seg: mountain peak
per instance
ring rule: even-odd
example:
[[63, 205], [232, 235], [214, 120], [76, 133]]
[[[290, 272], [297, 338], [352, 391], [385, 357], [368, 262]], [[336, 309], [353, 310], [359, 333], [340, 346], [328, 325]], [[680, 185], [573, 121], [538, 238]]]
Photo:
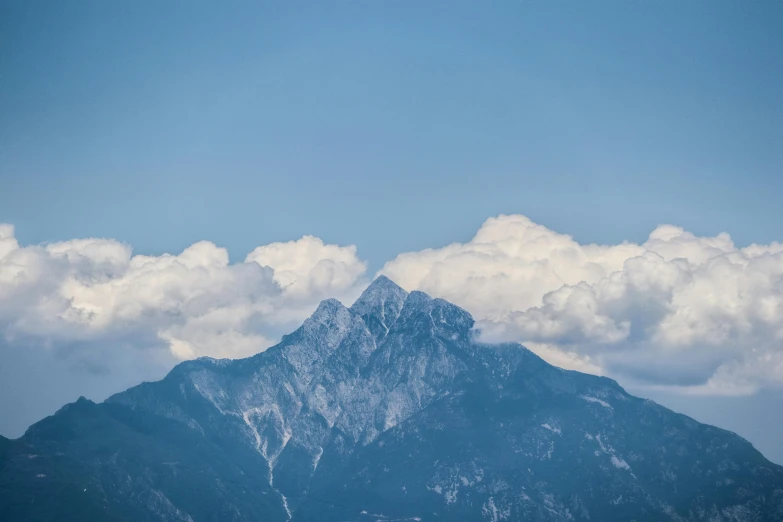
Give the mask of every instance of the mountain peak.
[[365, 290], [357, 301], [357, 303], [376, 298], [380, 296], [397, 295], [407, 296], [407, 292], [385, 275], [379, 275]]
[[342, 331], [348, 328], [351, 319], [351, 315], [348, 309], [338, 299], [330, 298], [322, 301], [310, 317], [303, 323], [302, 328], [308, 331], [313, 329], [319, 330], [325, 327]]
[[345, 306], [338, 300], [334, 298], [329, 298], [321, 301], [315, 312], [312, 315], [312, 317], [320, 317], [326, 315], [332, 315], [337, 312], [345, 308]]
[[418, 328], [425, 328], [423, 324], [428, 324], [441, 335], [450, 337], [455, 335], [462, 336], [469, 336], [469, 331], [474, 327], [474, 321], [472, 317], [466, 310], [443, 299], [433, 297], [421, 291], [414, 291], [409, 294], [399, 315], [399, 321], [403, 324], [413, 323], [418, 324]]
[[398, 316], [408, 295], [408, 293], [386, 276], [382, 275], [373, 281], [351, 307], [352, 311], [363, 319], [369, 330], [378, 342], [383, 339]]

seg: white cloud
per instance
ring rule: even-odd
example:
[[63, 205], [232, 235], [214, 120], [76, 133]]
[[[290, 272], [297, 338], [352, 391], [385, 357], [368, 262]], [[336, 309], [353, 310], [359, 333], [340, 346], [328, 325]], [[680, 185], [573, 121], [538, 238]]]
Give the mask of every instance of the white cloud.
[[355, 245], [345, 247], [325, 244], [321, 239], [311, 236], [305, 236], [298, 240], [281, 243], [274, 243], [258, 247], [247, 256], [246, 261], [273, 268], [273, 279], [283, 290], [286, 295], [299, 298], [310, 299], [314, 296], [330, 297], [350, 289], [366, 271], [366, 264], [357, 258]]
[[[307, 236], [295, 241], [265, 245], [254, 250], [244, 263], [230, 264], [227, 250], [205, 241], [195, 243], [177, 255], [133, 256], [130, 247], [111, 239], [81, 239], [38, 246], [20, 247], [14, 237], [13, 227], [0, 224], [0, 324], [8, 342], [24, 339], [27, 344], [38, 342], [52, 347], [67, 346], [73, 351], [74, 343], [112, 342], [120, 337], [132, 345], [134, 337], [140, 345], [155, 339], [178, 360], [205, 355], [220, 357], [239, 357], [254, 354], [270, 346], [280, 335], [306, 317], [323, 297], [334, 296], [352, 299], [367, 267], [356, 255], [356, 248], [325, 244], [319, 239]], [[105, 359], [92, 362], [111, 365], [111, 350], [107, 349]], [[92, 350], [91, 357], [101, 357]]]
[[676, 226], [664, 225], [655, 229], [644, 244], [582, 245], [566, 235], [559, 234], [516, 214], [488, 219], [470, 242], [403, 254], [386, 264], [381, 271], [408, 289], [419, 289], [466, 307], [476, 317], [487, 338], [522, 341], [553, 362], [596, 371], [640, 382], [677, 387], [688, 393], [751, 393], [760, 386], [783, 385], [783, 245], [776, 243], [737, 248], [727, 234], [700, 238]]
[[[520, 216], [501, 216], [487, 220], [470, 242], [403, 254], [386, 264], [382, 271], [408, 290], [419, 289], [459, 304], [471, 312], [489, 340], [518, 340], [558, 366], [612, 376], [635, 386], [664, 387], [688, 394], [748, 394], [761, 387], [775, 387], [783, 385], [783, 245], [776, 243], [737, 248], [727, 234], [701, 238], [675, 226], [659, 226], [643, 244], [585, 245]], [[366, 267], [353, 246], [330, 245], [311, 235], [294, 241], [264, 245], [253, 250], [243, 262], [231, 264], [226, 250], [206, 241], [198, 242], [176, 255], [133, 255], [130, 246], [110, 239], [81, 239], [43, 245], [19, 246], [11, 225], [0, 225], [0, 357], [13, 357], [13, 350], [44, 350], [65, 362], [98, 372], [116, 372], [121, 382], [150, 377], [148, 366], [169, 367], [175, 361], [199, 356], [240, 357], [260, 352], [297, 327], [322, 298], [336, 297], [350, 304], [366, 282]]]

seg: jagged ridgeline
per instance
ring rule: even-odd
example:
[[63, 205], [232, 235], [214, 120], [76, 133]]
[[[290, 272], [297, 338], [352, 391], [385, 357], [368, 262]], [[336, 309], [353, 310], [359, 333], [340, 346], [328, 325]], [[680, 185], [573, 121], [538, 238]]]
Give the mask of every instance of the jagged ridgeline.
[[394, 520], [489, 521], [782, 521], [783, 517], [783, 468], [771, 463], [738, 435], [706, 425], [629, 394], [610, 379], [555, 368], [518, 344], [483, 345], [475, 338], [472, 317], [461, 308], [419, 292], [408, 293], [382, 276], [348, 309], [336, 300], [325, 300], [304, 324], [274, 347], [249, 359], [235, 360], [202, 359], [181, 363], [163, 381], [136, 386], [98, 405], [83, 398], [33, 426], [18, 440], [0, 439], [0, 521], [90, 520], [167, 521], [390, 521]]

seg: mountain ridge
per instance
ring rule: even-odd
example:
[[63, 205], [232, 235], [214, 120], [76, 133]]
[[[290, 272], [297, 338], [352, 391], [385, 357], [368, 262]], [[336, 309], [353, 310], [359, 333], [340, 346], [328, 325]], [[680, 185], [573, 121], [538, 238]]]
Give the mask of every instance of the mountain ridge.
[[489, 344], [478, 342], [469, 312], [421, 292], [407, 292], [385, 277], [377, 278], [350, 308], [333, 299], [324, 300], [302, 326], [267, 351], [239, 360], [201, 358], [179, 364], [161, 381], [140, 384], [97, 404], [81, 399], [31, 427], [19, 440], [0, 443], [0, 514], [10, 513], [23, 521], [29, 512], [46, 521], [47, 508], [61, 510], [63, 500], [43, 501], [38, 494], [22, 506], [9, 498], [21, 491], [53, 491], [47, 484], [61, 476], [91, 492], [89, 506], [118, 520], [429, 520], [783, 520], [783, 468], [772, 464], [738, 435], [705, 425], [646, 400], [630, 396], [612, 379], [554, 368], [517, 343]]

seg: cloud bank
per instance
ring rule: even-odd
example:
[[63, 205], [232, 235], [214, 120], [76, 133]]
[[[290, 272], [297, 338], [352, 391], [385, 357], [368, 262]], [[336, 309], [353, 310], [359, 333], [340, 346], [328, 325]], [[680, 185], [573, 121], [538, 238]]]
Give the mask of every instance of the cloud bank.
[[[700, 238], [676, 226], [659, 226], [643, 244], [584, 245], [517, 214], [487, 219], [470, 242], [398, 255], [380, 270], [408, 290], [418, 289], [461, 305], [474, 315], [486, 339], [520, 341], [556, 365], [613, 376], [622, 382], [703, 394], [751, 394], [759, 388], [783, 387], [783, 245], [778, 243], [737, 248], [727, 234]], [[331, 245], [309, 235], [295, 241], [258, 246], [243, 262], [231, 264], [226, 250], [203, 240], [178, 253], [155, 256], [133, 255], [131, 247], [111, 239], [79, 239], [42, 245], [20, 246], [11, 225], [0, 225], [0, 362], [10, 374], [16, 360], [47, 355], [47, 363], [29, 365], [107, 376], [105, 394], [121, 384], [158, 376], [177, 361], [201, 356], [242, 357], [262, 351], [297, 326], [325, 297], [336, 297], [349, 304], [369, 281], [366, 263], [358, 257], [355, 246]], [[39, 380], [53, 386], [57, 380], [41, 375]]]
[[563, 366], [608, 374], [641, 384], [674, 387], [689, 393], [722, 394], [748, 394], [760, 387], [783, 385], [783, 243], [736, 248], [728, 234], [702, 238], [669, 224], [657, 227], [643, 244], [581, 245], [566, 235], [554, 232], [518, 214], [488, 219], [470, 242], [403, 254], [386, 264], [382, 271], [406, 288], [417, 288], [455, 302], [474, 313], [487, 339], [519, 340], [550, 360]]
[[[110, 239], [82, 239], [20, 248], [11, 225], [0, 225], [0, 325], [8, 343], [42, 344], [52, 350], [81, 343], [135, 341], [149, 353], [151, 343], [177, 359], [188, 359], [204, 355], [219, 357], [243, 357], [264, 350], [289, 328], [293, 327], [324, 298], [334, 296], [351, 299], [366, 268], [365, 263], [357, 258], [355, 248], [324, 244], [320, 239], [309, 236], [286, 243], [274, 243], [256, 248], [243, 263], [230, 264], [227, 250], [205, 241], [195, 243], [179, 254], [155, 256], [133, 255], [129, 246]], [[111, 357], [93, 361], [94, 365], [111, 365]], [[111, 356], [108, 346], [105, 355]]]

